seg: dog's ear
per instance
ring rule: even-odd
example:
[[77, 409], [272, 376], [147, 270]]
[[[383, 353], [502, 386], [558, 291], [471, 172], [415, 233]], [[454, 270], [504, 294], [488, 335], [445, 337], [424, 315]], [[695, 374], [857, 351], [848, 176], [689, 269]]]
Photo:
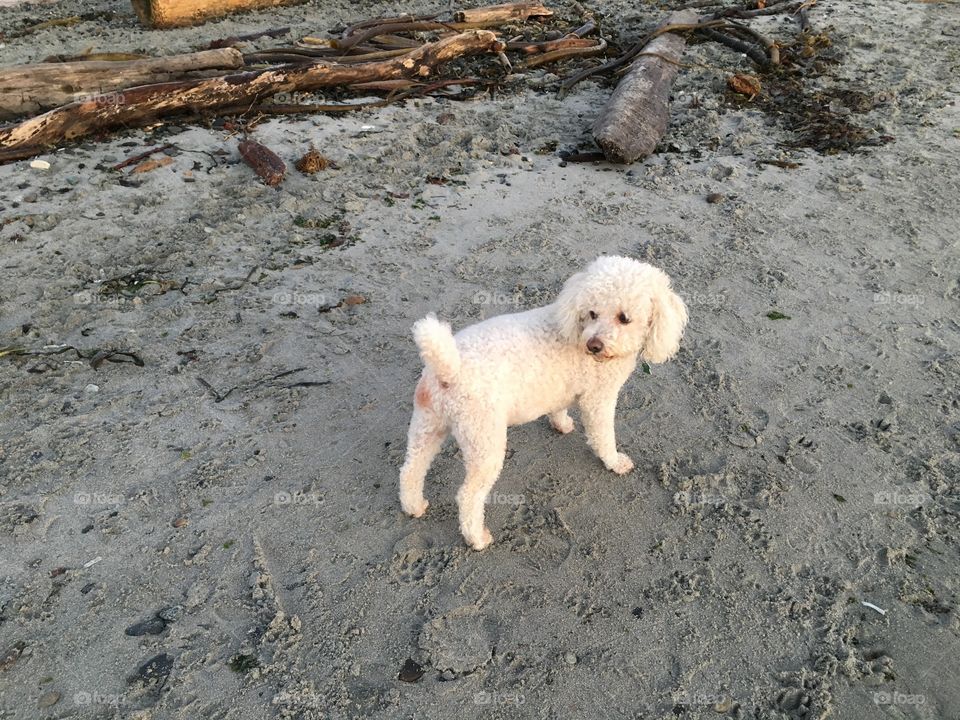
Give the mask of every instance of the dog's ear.
[[641, 355], [644, 360], [653, 363], [662, 363], [673, 357], [678, 351], [681, 337], [688, 318], [687, 309], [681, 298], [670, 287], [667, 279], [660, 290], [653, 296], [649, 331]]
[[572, 344], [578, 344], [581, 332], [580, 323], [580, 297], [585, 273], [579, 272], [568, 278], [554, 304], [554, 321], [560, 333], [566, 341]]

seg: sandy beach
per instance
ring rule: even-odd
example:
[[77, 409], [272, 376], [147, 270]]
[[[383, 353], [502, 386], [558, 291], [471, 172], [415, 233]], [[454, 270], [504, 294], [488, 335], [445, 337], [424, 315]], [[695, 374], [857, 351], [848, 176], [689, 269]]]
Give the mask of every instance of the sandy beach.
[[[570, 67], [558, 63], [464, 103], [427, 97], [345, 115], [268, 118], [251, 135], [284, 158], [292, 170], [278, 190], [264, 185], [238, 157], [238, 134], [216, 122], [170, 122], [89, 139], [41, 155], [49, 170], [21, 161], [0, 166], [0, 395], [0, 718], [291, 718], [538, 718], [953, 720], [960, 718], [960, 252], [960, 3], [820, 0], [809, 14], [813, 27], [831, 38], [829, 71], [809, 81], [807, 98], [864, 131], [858, 147], [813, 149], [804, 120], [767, 97], [736, 99], [725, 85], [730, 73], [755, 71], [749, 60], [713, 43], [690, 45], [674, 89], [670, 128], [656, 154], [634, 166], [564, 162], [559, 151], [591, 151], [590, 124], [612, 89], [609, 80], [583, 82], [561, 101], [555, 89]], [[603, 469], [578, 430], [560, 437], [543, 420], [510, 429], [506, 464], [486, 513], [496, 543], [479, 554], [463, 545], [454, 501], [464, 468], [455, 443], [446, 445], [427, 477], [428, 516], [414, 521], [400, 512], [396, 486], [420, 363], [409, 327], [430, 311], [460, 328], [486, 317], [549, 304], [567, 277], [600, 254], [626, 254], [664, 269], [689, 307], [690, 321], [677, 358], [628, 380], [617, 409], [618, 440], [637, 468], [622, 478]], [[0, 2], [0, 65], [87, 52], [185, 53], [218, 38], [289, 25], [292, 39], [370, 17], [431, 10], [430, 3], [313, 2], [169, 31], [145, 30], [125, 1]], [[549, 4], [573, 20], [589, 9], [629, 41], [675, 6], [630, 0]], [[125, 158], [167, 142], [172, 163], [138, 175], [110, 169]], [[337, 165], [309, 177], [291, 166], [312, 144]], [[795, 18], [778, 15], [755, 24], [785, 42], [797, 34]], [[73, 15], [79, 22], [19, 35], [30, 24]]]

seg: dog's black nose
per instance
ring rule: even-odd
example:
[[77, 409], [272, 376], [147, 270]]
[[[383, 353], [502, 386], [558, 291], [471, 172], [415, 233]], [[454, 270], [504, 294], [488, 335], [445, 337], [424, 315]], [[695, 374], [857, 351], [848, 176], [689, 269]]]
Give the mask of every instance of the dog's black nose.
[[601, 340], [595, 337], [588, 340], [587, 345], [586, 345], [589, 352], [593, 354], [597, 354], [603, 351], [604, 346]]

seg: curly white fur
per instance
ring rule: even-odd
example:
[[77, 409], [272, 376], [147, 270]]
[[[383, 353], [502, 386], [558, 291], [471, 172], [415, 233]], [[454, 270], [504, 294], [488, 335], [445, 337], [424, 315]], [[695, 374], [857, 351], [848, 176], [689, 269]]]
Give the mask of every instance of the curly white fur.
[[507, 428], [547, 415], [553, 428], [565, 434], [575, 429], [566, 409], [577, 403], [589, 445], [608, 469], [621, 475], [633, 469], [632, 459], [617, 450], [614, 425], [616, 403], [620, 389], [636, 366], [638, 356], [651, 363], [667, 362], [677, 351], [688, 316], [683, 300], [671, 290], [669, 277], [658, 269], [627, 257], [599, 257], [584, 270], [568, 279], [554, 304], [521, 313], [497, 316], [453, 334], [450, 326], [431, 315], [414, 324], [414, 337], [426, 366], [415, 391], [406, 458], [400, 473], [400, 501], [404, 511], [415, 518], [423, 515], [429, 505], [422, 493], [426, 472], [448, 434], [452, 434], [462, 450], [467, 475], [457, 494], [461, 531], [468, 545], [480, 551], [494, 540], [484, 524], [484, 503], [502, 468], [506, 447]]

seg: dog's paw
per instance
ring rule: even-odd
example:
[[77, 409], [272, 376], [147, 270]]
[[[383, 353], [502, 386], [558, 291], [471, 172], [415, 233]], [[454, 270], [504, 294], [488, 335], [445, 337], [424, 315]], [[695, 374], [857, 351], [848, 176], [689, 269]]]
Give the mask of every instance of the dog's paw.
[[554, 430], [562, 434], [567, 434], [573, 431], [575, 427], [573, 420], [569, 416], [565, 415], [559, 419], [550, 418], [550, 423]]
[[607, 465], [608, 469], [619, 475], [624, 475], [634, 469], [634, 464], [631, 458], [627, 455], [623, 453], [618, 453], [616, 462], [611, 465]]
[[429, 506], [429, 502], [425, 499], [421, 499], [420, 501], [403, 501], [401, 504], [404, 512], [411, 517], [415, 518], [419, 518], [423, 516]]
[[465, 538], [469, 546], [475, 550], [480, 551], [489, 546], [494, 540], [493, 536], [487, 528], [483, 528], [479, 538]]

